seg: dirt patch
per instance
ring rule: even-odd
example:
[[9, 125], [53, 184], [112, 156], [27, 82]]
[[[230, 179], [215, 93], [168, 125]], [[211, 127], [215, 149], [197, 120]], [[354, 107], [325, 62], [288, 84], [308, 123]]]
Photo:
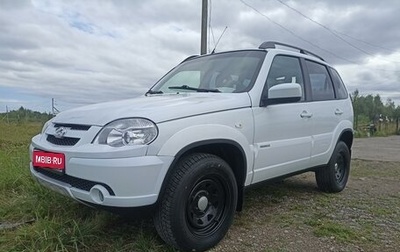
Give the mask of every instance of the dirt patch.
[[398, 251], [400, 244], [400, 136], [374, 138], [355, 139], [354, 144], [350, 178], [347, 187], [343, 192], [336, 194], [327, 194], [320, 192], [317, 188], [313, 173], [308, 173], [290, 178], [279, 184], [267, 185], [251, 189], [246, 191], [245, 206], [243, 211], [235, 216], [234, 223], [224, 240], [211, 251], [370, 251]]
[[352, 158], [355, 159], [371, 160], [380, 161], [395, 161], [400, 162], [400, 136], [391, 136], [389, 137], [380, 137], [364, 138], [360, 138], [354, 139]]

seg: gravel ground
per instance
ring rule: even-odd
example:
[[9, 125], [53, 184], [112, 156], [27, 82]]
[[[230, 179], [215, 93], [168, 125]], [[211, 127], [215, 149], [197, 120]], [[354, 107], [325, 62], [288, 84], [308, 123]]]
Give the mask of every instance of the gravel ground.
[[382, 137], [362, 138], [358, 138], [354, 140], [352, 157], [355, 159], [371, 160], [378, 161], [393, 161], [400, 162], [400, 136], [392, 136], [388, 137]]
[[245, 206], [243, 211], [235, 216], [234, 223], [224, 240], [211, 251], [280, 251], [284, 252], [299, 251], [399, 251], [400, 245], [400, 135], [389, 137], [354, 139], [352, 169], [348, 185], [344, 191], [338, 194], [326, 194], [317, 190], [313, 173], [308, 173], [290, 178], [279, 184], [267, 185], [246, 191]]

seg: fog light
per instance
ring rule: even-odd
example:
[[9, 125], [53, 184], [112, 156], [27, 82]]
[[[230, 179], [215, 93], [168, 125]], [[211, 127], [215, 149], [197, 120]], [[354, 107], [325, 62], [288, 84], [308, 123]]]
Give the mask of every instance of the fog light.
[[104, 201], [105, 197], [109, 196], [109, 191], [108, 193], [107, 189], [100, 185], [94, 185], [90, 190], [90, 196], [93, 201], [98, 204], [102, 204]]

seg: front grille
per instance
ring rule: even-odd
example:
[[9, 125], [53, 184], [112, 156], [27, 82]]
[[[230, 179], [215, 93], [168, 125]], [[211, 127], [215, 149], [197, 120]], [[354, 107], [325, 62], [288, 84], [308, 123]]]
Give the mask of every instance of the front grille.
[[68, 146], [72, 146], [76, 144], [80, 139], [78, 138], [69, 137], [57, 138], [56, 137], [52, 135], [48, 135], [47, 137], [47, 141], [53, 144], [57, 145]]
[[85, 131], [89, 130], [91, 126], [87, 125], [70, 124], [65, 124], [55, 123], [54, 126], [54, 128], [63, 127], [70, 128], [68, 129], [74, 130], [78, 130]]
[[34, 167], [35, 171], [53, 179], [66, 183], [72, 186], [72, 187], [80, 189], [89, 192], [92, 187], [96, 185], [101, 185], [105, 187], [112, 196], [115, 196], [115, 194], [111, 188], [107, 185], [103, 183], [82, 179], [64, 174], [57, 173], [48, 169], [38, 168]]

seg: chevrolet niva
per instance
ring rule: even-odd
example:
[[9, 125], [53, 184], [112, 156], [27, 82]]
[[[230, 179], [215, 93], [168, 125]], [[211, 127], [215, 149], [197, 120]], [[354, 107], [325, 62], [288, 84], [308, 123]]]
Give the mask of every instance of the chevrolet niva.
[[203, 251], [216, 245], [224, 236], [232, 223], [235, 211], [241, 211], [245, 188], [256, 183], [289, 176], [309, 171], [315, 172], [316, 182], [321, 190], [327, 192], [340, 192], [345, 188], [349, 174], [353, 136], [353, 113], [351, 101], [338, 72], [317, 55], [297, 47], [276, 42], [264, 42], [256, 49], [230, 51], [187, 58], [164, 76], [142, 97], [87, 106], [62, 112], [46, 123], [41, 133], [33, 138], [30, 148], [30, 170], [34, 178], [43, 185], [89, 206], [122, 209], [153, 207], [155, 227], [162, 239], [173, 247], [186, 251]]

